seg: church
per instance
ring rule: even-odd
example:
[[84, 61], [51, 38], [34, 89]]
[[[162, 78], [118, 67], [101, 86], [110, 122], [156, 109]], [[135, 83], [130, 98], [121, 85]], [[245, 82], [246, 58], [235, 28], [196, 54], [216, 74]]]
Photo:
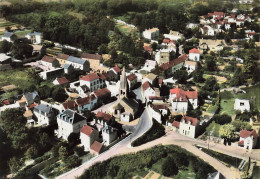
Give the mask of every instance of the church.
[[119, 100], [115, 103], [108, 109], [110, 114], [124, 122], [129, 122], [133, 119], [134, 119], [139, 107], [139, 103], [134, 99], [128, 97], [129, 93], [129, 87], [127, 83], [126, 73], [125, 71], [125, 67], [123, 67], [123, 69], [122, 74], [120, 78], [119, 95]]

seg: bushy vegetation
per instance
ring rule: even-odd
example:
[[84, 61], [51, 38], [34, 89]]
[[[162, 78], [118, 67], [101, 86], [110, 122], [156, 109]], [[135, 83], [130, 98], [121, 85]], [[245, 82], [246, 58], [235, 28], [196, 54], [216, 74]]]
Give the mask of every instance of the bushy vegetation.
[[175, 146], [157, 146], [150, 149], [143, 151], [138, 152], [135, 154], [131, 154], [115, 157], [106, 161], [94, 165], [87, 170], [85, 172], [79, 179], [96, 178], [131, 178], [136, 175], [136, 173], [144, 170], [144, 168], [151, 168], [153, 164], [157, 162], [162, 159], [165, 159], [162, 165], [162, 171], [164, 175], [168, 176], [172, 176], [178, 173], [178, 171], [187, 170], [188, 165], [196, 174], [197, 179], [205, 178], [209, 175], [207, 174], [215, 171], [210, 165], [199, 159], [190, 153], [179, 147]]
[[236, 168], [238, 167], [242, 160], [243, 159], [237, 159], [239, 158], [232, 157], [228, 155], [223, 154], [215, 151], [213, 151], [209, 149], [202, 148], [202, 151], [219, 160], [226, 163], [227, 164], [229, 164]]
[[144, 134], [143, 136], [139, 137], [139, 138], [132, 142], [132, 146], [139, 146], [143, 144], [151, 141], [161, 137], [161, 136], [165, 135], [165, 128], [159, 123], [157, 121], [153, 119], [153, 124], [151, 128], [145, 133]]

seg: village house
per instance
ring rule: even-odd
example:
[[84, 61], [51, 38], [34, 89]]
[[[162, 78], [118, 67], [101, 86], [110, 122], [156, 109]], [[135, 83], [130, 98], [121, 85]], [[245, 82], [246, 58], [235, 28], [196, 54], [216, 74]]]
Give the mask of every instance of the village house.
[[9, 42], [14, 42], [17, 38], [17, 37], [13, 32], [9, 32], [5, 31], [3, 35], [1, 37], [1, 41], [5, 40]]
[[237, 99], [239, 98], [235, 99], [234, 108], [234, 110], [238, 110], [242, 112], [246, 111], [250, 111], [250, 101], [246, 99]]
[[100, 155], [98, 154], [102, 153], [103, 149], [103, 144], [99, 143], [101, 142], [95, 141], [94, 142], [90, 147], [90, 153], [93, 155]]
[[177, 58], [167, 63], [163, 64], [159, 66], [159, 69], [164, 72], [165, 76], [166, 74], [168, 75], [173, 74], [177, 71], [181, 69], [183, 67], [184, 63], [188, 58], [188, 56], [187, 55], [183, 55], [181, 56], [180, 56]]
[[41, 58], [40, 64], [45, 66], [49, 68], [47, 69], [51, 69], [59, 67], [60, 65], [58, 61], [58, 60], [53, 57], [45, 55], [42, 59]]
[[102, 57], [103, 56], [96, 54], [92, 54], [84, 53], [81, 55], [81, 59], [87, 60], [89, 62], [90, 66], [91, 69], [95, 71], [98, 71], [99, 70]]
[[47, 125], [47, 126], [54, 122], [55, 116], [55, 114], [51, 106], [43, 104], [39, 104], [38, 106], [35, 106], [33, 112], [38, 121], [36, 122], [40, 125]]
[[41, 44], [42, 40], [42, 33], [38, 32], [35, 32], [31, 33], [26, 34], [26, 36], [25, 37], [30, 40], [32, 44]]
[[113, 116], [108, 113], [99, 111], [95, 116], [95, 123], [98, 124], [102, 125], [102, 128], [99, 128], [99, 132], [103, 127], [103, 126], [108, 125], [111, 123], [114, 118]]
[[167, 38], [163, 39], [162, 45], [161, 43], [162, 48], [167, 49], [170, 53], [172, 51], [176, 52], [176, 42]]
[[128, 122], [128, 123], [132, 121], [133, 119], [133, 115], [129, 112], [124, 112], [122, 113], [121, 113], [120, 117], [120, 121], [124, 122]]
[[156, 68], [157, 64], [157, 62], [153, 60], [146, 60], [146, 61], [142, 69], [143, 70], [150, 72], [152, 69]]
[[199, 49], [205, 51], [205, 52], [209, 50], [210, 51], [216, 52], [222, 50], [223, 48], [223, 47], [227, 46], [227, 45], [224, 40], [220, 40], [204, 39], [200, 39], [199, 42]]
[[70, 100], [68, 101], [67, 101], [63, 103], [62, 102], [61, 108], [61, 112], [65, 111], [66, 109], [70, 109], [74, 111], [77, 109], [77, 104], [74, 100]]
[[189, 105], [193, 108], [191, 109], [196, 109], [198, 106], [198, 96], [197, 91], [185, 91], [179, 88], [175, 88], [170, 90], [170, 101], [172, 105], [172, 111], [178, 113], [186, 113], [188, 109]]
[[208, 25], [204, 25], [201, 29], [200, 27], [201, 34], [210, 36], [214, 36], [215, 35], [215, 31], [213, 27], [212, 29], [212, 27]]
[[88, 96], [83, 98], [80, 98], [75, 100], [76, 104], [78, 107], [78, 112], [81, 113], [85, 111], [85, 110], [89, 110], [90, 111], [95, 107], [97, 103], [97, 98], [93, 95]]
[[67, 74], [71, 74], [73, 72], [74, 68], [71, 64], [65, 64], [61, 67], [64, 69], [64, 73]]
[[143, 102], [147, 102], [149, 101], [149, 97], [152, 96], [156, 96], [156, 92], [155, 91], [152, 87], [152, 86], [147, 80], [146, 82], [142, 84], [141, 89], [143, 90], [141, 90], [143, 98]]
[[239, 140], [238, 145], [245, 148], [246, 149], [251, 150], [256, 147], [258, 135], [255, 130], [250, 131], [246, 130], [241, 130], [239, 135], [240, 139]]
[[151, 28], [153, 29], [149, 29], [144, 31], [143, 32], [142, 34], [144, 38], [151, 40], [155, 40], [159, 35], [159, 29], [157, 28]]
[[35, 125], [35, 121], [32, 119], [33, 115], [33, 114], [31, 110], [26, 110], [23, 115], [27, 120], [27, 124], [30, 128], [31, 127]]
[[79, 133], [83, 125], [86, 124], [86, 118], [75, 112], [69, 109], [66, 109], [66, 110], [57, 115], [57, 117], [58, 129], [54, 132], [56, 132], [58, 138], [63, 138], [64, 140], [68, 140], [68, 137], [73, 133]]
[[198, 49], [194, 48], [190, 50], [189, 51], [189, 60], [196, 61], [200, 61], [200, 51]]
[[66, 64], [71, 64], [74, 68], [75, 69], [83, 70], [84, 71], [88, 71], [90, 66], [89, 67], [89, 62], [83, 59], [78, 58], [73, 56], [68, 56], [70, 57], [66, 60]]
[[9, 64], [13, 61], [12, 60], [11, 56], [7, 56], [6, 54], [2, 53], [0, 53], [0, 65], [3, 64]]
[[184, 38], [183, 34], [179, 33], [181, 32], [175, 31], [170, 30], [169, 34], [164, 34], [164, 37], [169, 39], [172, 40], [176, 41], [180, 39], [183, 39]]
[[103, 141], [102, 143], [107, 146], [109, 145], [118, 138], [118, 136], [117, 129], [112, 127], [108, 125], [105, 125], [103, 129], [102, 130], [102, 135]]
[[151, 73], [147, 74], [147, 75], [143, 77], [142, 82], [142, 83], [149, 82], [151, 85], [156, 86], [158, 85], [158, 76], [152, 73]]
[[98, 106], [102, 104], [105, 104], [109, 102], [111, 98], [111, 91], [106, 88], [101, 88], [103, 89], [99, 89], [95, 91], [92, 93], [97, 99], [97, 104]]
[[168, 111], [169, 111], [167, 107], [165, 105], [161, 104], [149, 104], [148, 106], [148, 110], [151, 117], [157, 121], [158, 123], [162, 124], [163, 122], [162, 117], [168, 115]]
[[55, 69], [54, 69], [46, 71], [41, 72], [39, 75], [43, 80], [48, 80], [55, 79], [55, 78], [63, 76], [64, 72], [64, 69], [62, 68], [57, 68]]
[[160, 65], [166, 63], [168, 63], [170, 60], [170, 54], [168, 49], [161, 49], [160, 51], [156, 52], [155, 59], [155, 60], [159, 66]]
[[43, 53], [42, 52], [43, 45], [42, 47], [42, 45], [38, 45], [35, 44], [31, 45], [33, 48], [33, 53], [31, 54], [35, 55]]
[[105, 84], [103, 80], [101, 80], [99, 76], [95, 73], [91, 73], [87, 75], [80, 78], [80, 86], [86, 85], [89, 89], [91, 92], [101, 88], [105, 88], [104, 87]]
[[189, 137], [194, 138], [196, 137], [199, 131], [199, 124], [200, 124], [198, 119], [196, 118], [189, 117], [187, 116], [183, 116], [180, 122], [176, 121], [173, 122], [172, 125], [176, 130], [177, 131], [181, 134]]
[[59, 85], [64, 87], [68, 86], [69, 82], [66, 77], [62, 77], [60, 78], [56, 78], [53, 82], [54, 85]]
[[125, 78], [127, 78], [128, 86], [129, 84], [129, 89], [130, 89], [136, 85], [137, 83], [137, 76], [134, 74], [132, 73]]
[[33, 91], [35, 92], [29, 92], [25, 93], [22, 97], [18, 102], [19, 102], [21, 107], [24, 107], [29, 106], [35, 103], [36, 102], [37, 104], [40, 100], [40, 98], [37, 91]]
[[114, 67], [110, 69], [118, 76], [122, 75], [121, 74], [121, 70], [117, 65]]
[[195, 71], [196, 70], [198, 65], [196, 61], [192, 61], [186, 60], [184, 64], [184, 66], [186, 69], [188, 73], [189, 74]]
[[56, 58], [59, 62], [61, 66], [65, 66], [63, 65], [67, 63], [66, 62], [69, 57], [69, 55], [61, 53], [58, 53], [56, 57]]
[[80, 137], [81, 143], [84, 147], [84, 151], [88, 151], [90, 150], [90, 146], [95, 142], [93, 141], [99, 140], [99, 132], [97, 130], [90, 126], [86, 124], [80, 129]]
[[245, 33], [246, 33], [246, 37], [252, 39], [253, 39], [253, 38], [256, 34], [256, 32], [252, 30], [246, 30]]

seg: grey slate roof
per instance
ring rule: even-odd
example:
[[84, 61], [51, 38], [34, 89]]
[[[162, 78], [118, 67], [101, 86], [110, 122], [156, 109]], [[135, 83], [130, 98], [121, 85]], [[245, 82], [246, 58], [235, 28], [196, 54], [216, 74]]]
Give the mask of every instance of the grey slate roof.
[[24, 94], [25, 97], [27, 101], [29, 101], [33, 100], [38, 96], [38, 92], [36, 91], [32, 92], [28, 92]]
[[122, 100], [130, 107], [133, 109], [137, 110], [139, 106], [138, 102], [133, 99], [131, 99], [124, 97]]
[[70, 109], [66, 109], [66, 110], [59, 114], [58, 117], [64, 121], [65, 121], [71, 124], [74, 124], [81, 121], [86, 120], [86, 118], [73, 111]]
[[31, 36], [35, 35], [33, 36], [38, 36], [39, 34], [39, 36], [43, 33], [38, 32], [34, 32], [32, 33], [28, 33], [27, 35]]
[[63, 67], [65, 69], [70, 69], [68, 68], [72, 65], [70, 64], [64, 64]]
[[38, 106], [34, 107], [34, 110], [38, 111], [37, 110], [48, 114], [51, 110], [51, 107], [47, 105], [43, 104], [39, 104]]
[[71, 56], [66, 60], [74, 63], [77, 63], [82, 65], [87, 61], [73, 56]]

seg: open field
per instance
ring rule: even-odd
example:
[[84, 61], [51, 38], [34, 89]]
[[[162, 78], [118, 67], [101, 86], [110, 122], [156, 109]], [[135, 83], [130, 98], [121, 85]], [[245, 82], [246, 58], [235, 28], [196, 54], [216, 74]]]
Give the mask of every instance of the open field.
[[236, 98], [245, 99], [249, 99], [250, 101], [251, 106], [260, 110], [260, 85], [255, 85], [257, 86], [254, 86], [243, 89], [244, 91], [245, 89], [246, 93], [239, 93], [235, 94], [232, 92], [222, 92], [221, 95], [221, 109], [220, 113], [223, 114], [225, 113], [229, 115], [233, 115], [235, 114], [234, 107], [234, 103]]
[[0, 18], [0, 35], [2, 35], [5, 30], [6, 27], [11, 27], [12, 30], [14, 30], [18, 28], [15, 26], [19, 25], [14, 23], [4, 20], [6, 19]]

